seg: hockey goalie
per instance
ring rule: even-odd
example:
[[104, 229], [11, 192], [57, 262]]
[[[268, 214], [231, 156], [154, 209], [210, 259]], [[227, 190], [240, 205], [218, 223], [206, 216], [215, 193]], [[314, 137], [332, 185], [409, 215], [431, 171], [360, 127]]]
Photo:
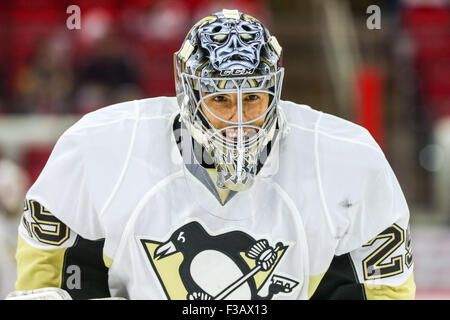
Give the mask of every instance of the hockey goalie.
[[236, 10], [223, 9], [202, 19], [192, 27], [174, 58], [176, 97], [157, 97], [121, 103], [105, 107], [86, 115], [61, 136], [40, 176], [27, 193], [17, 247], [18, 275], [15, 291], [8, 298], [98, 299], [102, 298], [194, 300], [250, 299], [414, 299], [415, 290], [408, 207], [399, 184], [384, 154], [367, 130], [351, 122], [298, 103], [280, 100], [284, 71], [281, 61], [282, 48], [275, 36], [255, 18]]

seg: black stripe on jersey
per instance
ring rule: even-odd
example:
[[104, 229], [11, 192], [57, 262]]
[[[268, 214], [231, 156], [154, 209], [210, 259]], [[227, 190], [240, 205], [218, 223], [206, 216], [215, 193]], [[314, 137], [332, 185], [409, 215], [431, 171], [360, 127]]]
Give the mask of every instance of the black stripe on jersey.
[[104, 239], [92, 241], [83, 238], [78, 235], [73, 246], [66, 249], [64, 260], [61, 288], [67, 290], [74, 300], [78, 300], [110, 297], [108, 282], [108, 268], [104, 265], [103, 254]]
[[366, 298], [363, 284], [359, 282], [350, 254], [349, 253], [339, 256], [334, 256], [329, 268], [325, 274], [316, 290], [310, 300], [366, 300]]

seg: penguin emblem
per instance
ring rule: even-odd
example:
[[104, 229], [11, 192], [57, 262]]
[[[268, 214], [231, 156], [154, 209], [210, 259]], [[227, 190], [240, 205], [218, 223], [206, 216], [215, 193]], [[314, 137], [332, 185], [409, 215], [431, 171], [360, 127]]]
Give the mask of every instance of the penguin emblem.
[[[267, 239], [256, 240], [249, 235], [241, 231], [232, 231], [217, 235], [209, 235], [198, 221], [192, 221], [179, 228], [162, 242], [146, 239], [140, 239], [147, 257], [168, 299], [175, 300], [196, 300], [249, 299], [253, 300], [270, 299], [277, 294], [283, 293], [288, 294], [297, 286], [299, 282], [282, 276], [272, 274], [288, 247], [281, 242], [271, 245]], [[268, 290], [264, 296], [260, 294], [260, 290], [268, 282]]]

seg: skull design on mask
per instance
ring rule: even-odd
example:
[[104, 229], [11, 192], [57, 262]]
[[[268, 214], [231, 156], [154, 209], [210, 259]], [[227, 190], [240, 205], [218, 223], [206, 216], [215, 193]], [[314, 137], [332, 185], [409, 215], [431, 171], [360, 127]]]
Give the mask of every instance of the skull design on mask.
[[253, 73], [254, 69], [259, 65], [261, 48], [264, 43], [263, 40], [264, 31], [261, 25], [244, 20], [226, 19], [226, 21], [214, 22], [201, 27], [199, 31], [200, 36], [200, 40], [202, 47], [208, 50], [211, 63], [215, 69], [221, 71], [221, 75], [229, 75], [223, 72], [242, 70], [239, 74]]

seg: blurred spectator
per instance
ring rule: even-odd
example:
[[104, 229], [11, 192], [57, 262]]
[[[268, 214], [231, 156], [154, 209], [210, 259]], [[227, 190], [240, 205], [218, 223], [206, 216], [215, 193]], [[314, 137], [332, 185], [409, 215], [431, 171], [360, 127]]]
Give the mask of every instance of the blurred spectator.
[[0, 299], [3, 299], [6, 295], [14, 290], [14, 284], [16, 277], [16, 269], [15, 252], [17, 241], [17, 230], [20, 219], [20, 215], [23, 210], [23, 203], [28, 185], [28, 179], [24, 170], [12, 161], [4, 159], [0, 159], [0, 258]]
[[28, 113], [59, 113], [70, 112], [72, 103], [71, 101], [73, 90], [73, 70], [71, 58], [71, 46], [64, 32], [52, 36], [38, 41], [34, 53], [29, 62], [22, 66], [16, 74], [14, 86], [14, 102], [15, 112]]
[[[183, 39], [188, 30], [185, 30], [186, 26], [189, 26], [191, 21], [190, 9], [187, 3], [174, 0], [170, 0], [162, 1], [160, 0], [155, 2], [145, 10], [138, 14], [139, 17], [137, 29], [143, 41], [176, 41], [178, 42]], [[125, 24], [132, 23], [132, 21], [124, 22]]]
[[77, 74], [77, 80], [75, 102], [75, 112], [83, 114], [107, 105], [123, 101], [137, 99], [141, 97], [141, 93], [138, 84], [138, 75], [134, 61], [134, 53], [126, 50], [127, 46], [122, 42], [115, 32], [111, 31], [104, 34], [101, 38], [96, 39], [92, 47], [86, 55], [79, 63]]

